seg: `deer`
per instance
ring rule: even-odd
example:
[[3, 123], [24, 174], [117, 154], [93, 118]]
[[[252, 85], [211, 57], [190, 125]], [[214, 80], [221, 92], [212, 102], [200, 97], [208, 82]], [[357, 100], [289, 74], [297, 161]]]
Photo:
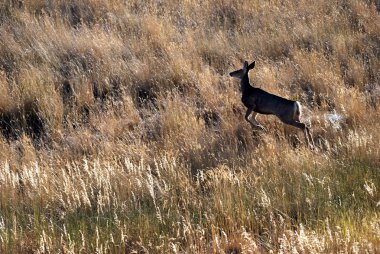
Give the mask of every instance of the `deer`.
[[[314, 148], [314, 143], [309, 129], [305, 124], [300, 121], [302, 110], [301, 104], [297, 101], [289, 100], [279, 96], [270, 93], [250, 85], [248, 73], [255, 67], [255, 60], [250, 65], [246, 60], [244, 63], [243, 68], [230, 73], [230, 77], [240, 78], [240, 86], [242, 94], [242, 102], [247, 109], [245, 116], [245, 120], [254, 128], [257, 127], [265, 131], [267, 130], [257, 121], [257, 114], [275, 115], [284, 123], [303, 130], [305, 137], [305, 139], [309, 147]], [[253, 111], [253, 121], [250, 120], [250, 116]]]

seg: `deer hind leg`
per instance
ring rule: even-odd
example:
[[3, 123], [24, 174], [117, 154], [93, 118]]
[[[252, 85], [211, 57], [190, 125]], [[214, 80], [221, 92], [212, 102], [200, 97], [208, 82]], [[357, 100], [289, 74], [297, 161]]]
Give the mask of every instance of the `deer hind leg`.
[[309, 139], [311, 142], [312, 147], [315, 147], [314, 141], [310, 132], [310, 129], [309, 128], [305, 126], [305, 130], [303, 131], [305, 131], [305, 135], [308, 134], [306, 135], [310, 138]]
[[[305, 137], [305, 139], [309, 147], [313, 148], [314, 147], [314, 143], [308, 127], [303, 123], [295, 121], [296, 120], [287, 120], [281, 119], [284, 123], [288, 124], [303, 130]], [[310, 141], [311, 139], [311, 143]]]
[[[303, 131], [304, 129], [305, 138], [307, 137], [309, 141], [309, 143], [310, 141], [313, 148], [314, 146], [314, 142], [312, 136], [310, 132], [310, 130], [305, 124], [300, 122], [300, 116], [299, 114], [297, 115], [296, 116], [294, 120], [297, 124], [298, 123], [302, 124], [304, 127]], [[309, 144], [310, 146], [310, 143]]]

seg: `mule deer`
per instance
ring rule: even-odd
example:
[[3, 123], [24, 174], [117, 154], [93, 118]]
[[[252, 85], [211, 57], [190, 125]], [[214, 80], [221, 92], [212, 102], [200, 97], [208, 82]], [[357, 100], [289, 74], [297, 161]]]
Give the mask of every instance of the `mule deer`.
[[[240, 86], [241, 84], [242, 100], [243, 104], [247, 107], [245, 118], [251, 125], [265, 130], [265, 129], [256, 119], [258, 113], [263, 114], [276, 115], [283, 123], [294, 126], [304, 131], [306, 141], [310, 147], [310, 140], [314, 148], [314, 143], [309, 128], [305, 124], [300, 122], [301, 110], [301, 106], [299, 102], [286, 99], [267, 92], [259, 88], [252, 87], [249, 82], [248, 72], [255, 67], [255, 61], [250, 64], [246, 61], [244, 63], [243, 69], [231, 72], [230, 76], [241, 79]], [[250, 116], [253, 111], [253, 122], [250, 120]]]

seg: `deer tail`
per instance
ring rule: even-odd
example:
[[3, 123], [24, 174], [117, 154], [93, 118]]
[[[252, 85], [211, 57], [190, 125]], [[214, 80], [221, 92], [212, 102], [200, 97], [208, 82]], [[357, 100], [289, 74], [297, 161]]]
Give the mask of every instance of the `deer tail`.
[[302, 113], [302, 109], [301, 104], [297, 101], [295, 101], [294, 106], [294, 114], [293, 116], [296, 121], [300, 122], [300, 117]]

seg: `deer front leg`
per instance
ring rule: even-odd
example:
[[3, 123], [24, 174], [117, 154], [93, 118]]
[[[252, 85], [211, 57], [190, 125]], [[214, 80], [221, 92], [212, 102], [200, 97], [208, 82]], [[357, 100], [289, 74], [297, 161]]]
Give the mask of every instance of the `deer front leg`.
[[253, 114], [253, 118], [254, 124], [263, 130], [266, 131], [266, 128], [261, 125], [257, 120], [256, 118], [258, 114], [259, 113], [255, 112]]
[[253, 111], [253, 107], [251, 107], [247, 108], [247, 109], [245, 117], [245, 120], [250, 123], [252, 127], [258, 127], [264, 130], [265, 130], [265, 128], [257, 122], [256, 117], [257, 113], [255, 111], [254, 114], [254, 122], [251, 122], [249, 118], [250, 115]]
[[252, 126], [253, 124], [249, 119], [250, 114], [251, 114], [253, 110], [253, 109], [254, 108], [251, 107], [247, 108], [247, 110], [245, 116], [245, 120], [251, 124]]

